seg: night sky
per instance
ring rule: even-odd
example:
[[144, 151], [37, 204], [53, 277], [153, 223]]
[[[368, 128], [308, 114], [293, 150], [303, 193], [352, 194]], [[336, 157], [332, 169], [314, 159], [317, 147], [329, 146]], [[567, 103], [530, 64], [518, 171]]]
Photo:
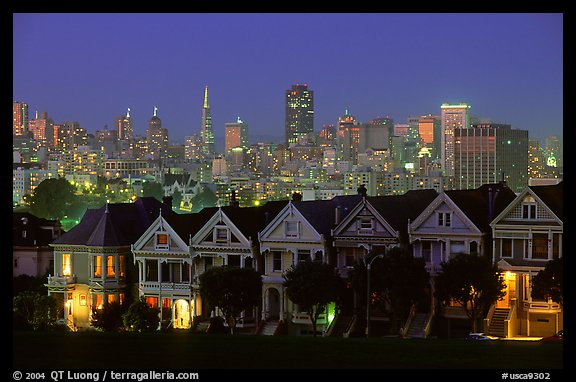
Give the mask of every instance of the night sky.
[[441, 103], [470, 103], [472, 115], [528, 130], [531, 139], [563, 134], [563, 15], [553, 13], [491, 14], [368, 14], [354, 13], [166, 14], [143, 13], [105, 14], [13, 14], [13, 100], [27, 102], [31, 119], [36, 111], [47, 111], [54, 122], [77, 121], [91, 133], [113, 125], [114, 118], [130, 108], [136, 134], [143, 135], [156, 105], [164, 127], [168, 128], [171, 142], [183, 142], [183, 137], [200, 132], [203, 86], [208, 85], [215, 136], [223, 138], [225, 122], [234, 122], [239, 115], [249, 126], [249, 133], [284, 138], [284, 92], [294, 84], [307, 84], [314, 93], [316, 131], [324, 124], [335, 122], [347, 110], [363, 122], [379, 116], [390, 116], [398, 123], [406, 123], [409, 115], [440, 114]]

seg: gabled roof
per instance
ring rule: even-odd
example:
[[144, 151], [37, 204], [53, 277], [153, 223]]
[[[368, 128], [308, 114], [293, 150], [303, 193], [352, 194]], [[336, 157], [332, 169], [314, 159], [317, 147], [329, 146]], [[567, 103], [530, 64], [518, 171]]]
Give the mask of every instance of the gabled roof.
[[563, 221], [563, 181], [562, 181], [555, 185], [533, 186], [529, 187], [538, 198], [549, 208], [559, 219]]
[[[445, 191], [445, 193], [458, 207], [475, 225], [479, 229], [483, 232], [489, 231], [491, 220], [501, 212], [516, 198], [516, 194], [504, 183], [492, 183], [490, 184], [485, 184], [476, 189], [460, 190], [453, 190]], [[492, 207], [490, 204], [491, 197], [493, 201]]]
[[285, 200], [283, 201], [270, 201], [261, 206], [255, 207], [238, 207], [230, 206], [205, 208], [196, 213], [184, 214], [177, 214], [165, 217], [166, 222], [171, 226], [181, 239], [188, 243], [191, 236], [194, 237], [210, 220], [220, 209], [242, 233], [247, 239], [252, 238], [253, 242], [258, 239], [258, 232], [262, 230], [284, 207], [289, 202]]
[[335, 212], [336, 208], [340, 207], [340, 219], [343, 220], [362, 199], [362, 195], [348, 195], [346, 196], [337, 196], [330, 200], [322, 200], [304, 201], [292, 202], [293, 205], [314, 228], [319, 234], [323, 234], [326, 238], [331, 234], [331, 230], [335, 224]]
[[161, 209], [163, 216], [175, 214], [172, 210], [152, 197], [139, 198], [133, 203], [119, 203], [109, 204], [98, 209], [88, 209], [82, 218], [80, 223], [54, 241], [53, 244], [100, 246], [126, 246], [135, 242], [146, 230], [159, 214]]
[[422, 190], [411, 190], [402, 195], [390, 196], [382, 196], [368, 197], [368, 201], [389, 224], [394, 229], [402, 233], [406, 233], [408, 221], [413, 221], [439, 194], [433, 189], [424, 189]]

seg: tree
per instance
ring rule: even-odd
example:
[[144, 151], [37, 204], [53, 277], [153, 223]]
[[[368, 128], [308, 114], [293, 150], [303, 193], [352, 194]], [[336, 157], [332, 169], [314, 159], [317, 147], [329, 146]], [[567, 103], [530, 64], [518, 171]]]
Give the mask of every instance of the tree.
[[207, 208], [216, 206], [217, 202], [217, 198], [215, 194], [208, 188], [204, 187], [201, 192], [195, 195], [192, 199], [192, 212], [197, 212], [201, 211], [205, 206]]
[[316, 336], [316, 331], [317, 321], [319, 317], [326, 309], [326, 305], [331, 302], [338, 300], [344, 287], [343, 281], [335, 272], [333, 267], [325, 263], [314, 261], [305, 261], [299, 263], [291, 268], [285, 273], [283, 285], [286, 289], [287, 296], [296, 304], [298, 304], [300, 311], [308, 313], [312, 324], [314, 336]]
[[[402, 321], [406, 320], [412, 305], [425, 300], [429, 286], [429, 274], [426, 270], [424, 261], [420, 258], [414, 258], [411, 253], [402, 248], [395, 247], [386, 252], [381, 259], [376, 259], [371, 268], [371, 302], [384, 308], [395, 326], [392, 331], [396, 333]], [[349, 279], [359, 299], [365, 307], [365, 298], [367, 286], [367, 266], [363, 263], [356, 263], [353, 270], [349, 274]], [[372, 253], [366, 258], [366, 262], [371, 261], [377, 253]]]
[[532, 281], [532, 290], [531, 294], [533, 298], [542, 299], [546, 299], [550, 298], [555, 302], [563, 306], [563, 257], [558, 258], [548, 262], [543, 270], [539, 271]]
[[91, 321], [91, 325], [97, 328], [99, 328], [105, 331], [118, 331], [123, 325], [123, 319], [122, 315], [124, 314], [126, 310], [124, 306], [117, 302], [111, 302], [113, 303], [106, 302], [101, 309], [97, 309], [93, 308], [92, 313]]
[[58, 316], [58, 312], [56, 300], [52, 297], [47, 295], [42, 295], [37, 292], [29, 291], [24, 291], [13, 298], [13, 309], [14, 325], [20, 328], [38, 330], [45, 330], [53, 328]]
[[149, 332], [157, 330], [160, 320], [159, 314], [160, 312], [159, 308], [152, 307], [142, 298], [129, 305], [127, 312], [122, 315], [123, 322], [126, 330], [138, 332]]
[[75, 189], [64, 177], [57, 178], [46, 179], [37, 186], [31, 198], [31, 212], [35, 215], [42, 218], [57, 220], [61, 220], [67, 214], [69, 206], [76, 200]]
[[462, 254], [454, 255], [448, 262], [441, 263], [442, 271], [435, 279], [435, 294], [438, 299], [448, 304], [453, 300], [464, 308], [471, 322], [473, 331], [477, 333], [478, 321], [493, 303], [505, 296], [505, 284], [501, 273], [496, 264], [492, 264], [491, 259], [487, 257], [474, 254]]
[[212, 308], [218, 307], [222, 312], [232, 334], [234, 334], [237, 321], [242, 311], [250, 309], [259, 304], [261, 297], [262, 282], [260, 274], [252, 268], [240, 268], [223, 266], [212, 268], [200, 275], [200, 293], [207, 301]]
[[142, 188], [142, 193], [144, 197], [155, 197], [158, 201], [162, 201], [162, 200], [164, 196], [164, 191], [162, 186], [160, 183], [153, 181], [147, 181], [143, 183]]
[[179, 190], [175, 190], [172, 195], [172, 204], [174, 209], [179, 210], [180, 210], [180, 205], [183, 198], [182, 194]]

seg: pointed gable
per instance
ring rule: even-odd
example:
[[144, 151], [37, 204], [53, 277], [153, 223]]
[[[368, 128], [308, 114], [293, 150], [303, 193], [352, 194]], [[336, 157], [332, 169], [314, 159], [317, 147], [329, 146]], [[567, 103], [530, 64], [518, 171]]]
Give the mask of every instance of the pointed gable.
[[398, 233], [378, 212], [366, 198], [363, 198], [352, 210], [333, 230], [333, 236], [336, 238], [365, 236], [366, 237], [393, 238], [398, 238]]
[[562, 225], [563, 211], [563, 181], [556, 185], [536, 186], [530, 186], [525, 189], [512, 201], [501, 212], [493, 221], [492, 224], [502, 223], [506, 222], [514, 224], [534, 224], [538, 222], [547, 224]]

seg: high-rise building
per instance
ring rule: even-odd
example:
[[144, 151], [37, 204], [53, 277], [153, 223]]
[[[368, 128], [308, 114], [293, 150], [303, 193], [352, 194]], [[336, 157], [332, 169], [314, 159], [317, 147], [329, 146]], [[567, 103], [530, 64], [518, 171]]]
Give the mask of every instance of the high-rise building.
[[334, 124], [324, 124], [319, 134], [319, 142], [320, 146], [325, 147], [330, 147], [334, 146], [337, 134], [336, 127]]
[[237, 122], [233, 123], [225, 123], [225, 148], [226, 154], [229, 154], [233, 148], [241, 148], [247, 150], [249, 145], [248, 140], [248, 125], [245, 123], [238, 116]]
[[212, 123], [211, 111], [208, 99], [208, 87], [206, 84], [204, 94], [204, 100], [202, 112], [201, 129], [200, 134], [202, 141], [203, 159], [212, 161], [215, 151], [214, 138], [214, 134], [213, 130]]
[[509, 188], [516, 192], [521, 192], [528, 184], [528, 130], [512, 129], [510, 124], [487, 123], [474, 125], [469, 128], [454, 128], [454, 188], [459, 189], [474, 189], [488, 183], [496, 183], [501, 180], [505, 180]]
[[563, 147], [562, 140], [556, 136], [552, 135], [545, 138], [545, 147], [544, 151], [546, 156], [546, 164], [551, 167], [563, 167]]
[[360, 124], [353, 115], [350, 115], [348, 110], [346, 110], [344, 115], [338, 118], [337, 135], [336, 141], [337, 155], [338, 160], [352, 161], [356, 157], [358, 153], [360, 137], [359, 132], [360, 128]]
[[454, 130], [458, 128], [462, 129], [470, 127], [470, 108], [471, 106], [465, 103], [453, 104], [445, 103], [441, 105], [441, 151], [440, 155], [441, 161], [441, 167], [447, 176], [454, 176]]
[[61, 151], [66, 150], [70, 150], [82, 146], [88, 145], [88, 134], [86, 129], [80, 127], [80, 123], [76, 121], [69, 121], [54, 125], [54, 140], [55, 148]]
[[36, 113], [35, 119], [29, 121], [29, 129], [33, 136], [36, 141], [41, 145], [46, 146], [50, 148], [54, 147], [54, 142], [55, 138], [54, 131], [54, 125], [52, 120], [48, 118], [48, 112], [43, 112], [38, 115], [38, 111]]
[[119, 140], [131, 141], [134, 137], [134, 131], [132, 122], [130, 114], [131, 109], [129, 107], [125, 116], [120, 116], [115, 119], [115, 125], [117, 133], [118, 139]]
[[285, 95], [285, 122], [286, 146], [288, 147], [295, 144], [299, 136], [314, 132], [314, 102], [313, 91], [309, 90], [307, 84], [302, 85], [298, 84], [292, 86], [290, 90], [286, 90]]
[[149, 122], [149, 126], [146, 132], [146, 137], [148, 153], [152, 158], [156, 159], [163, 158], [166, 156], [168, 145], [168, 130], [162, 127], [161, 119], [157, 115], [158, 108], [154, 107], [154, 113], [152, 117]]
[[21, 102], [13, 102], [13, 135], [18, 136], [26, 135], [29, 130], [28, 107], [27, 103]]

